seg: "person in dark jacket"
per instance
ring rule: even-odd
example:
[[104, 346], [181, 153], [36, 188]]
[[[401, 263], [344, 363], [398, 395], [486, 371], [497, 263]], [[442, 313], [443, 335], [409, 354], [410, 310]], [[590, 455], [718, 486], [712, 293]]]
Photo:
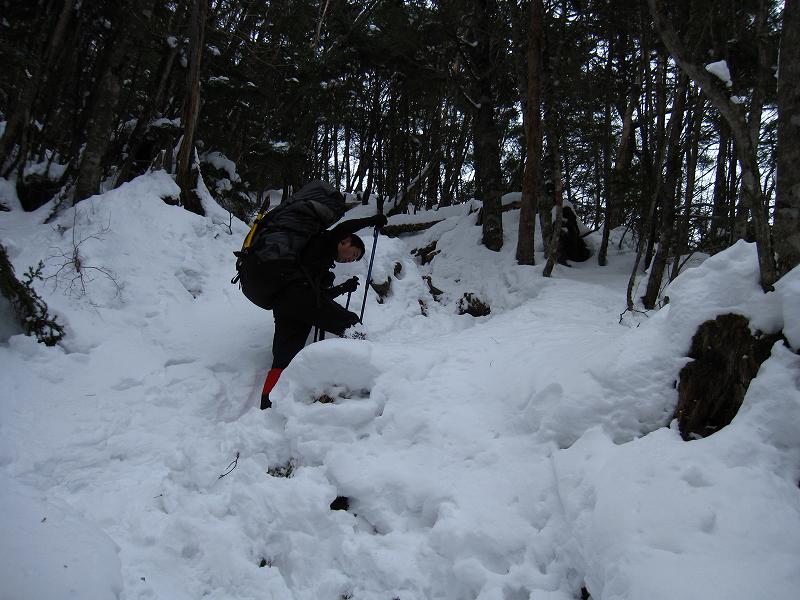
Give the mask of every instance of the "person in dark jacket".
[[335, 277], [331, 271], [335, 262], [344, 263], [360, 260], [365, 253], [364, 243], [354, 232], [369, 226], [384, 227], [388, 221], [384, 215], [378, 214], [370, 217], [345, 221], [312, 237], [301, 252], [299, 259], [299, 268], [281, 273], [285, 286], [275, 298], [272, 307], [275, 324], [272, 367], [267, 375], [261, 397], [261, 410], [272, 407], [269, 395], [283, 371], [304, 346], [313, 326], [339, 336], [343, 335], [345, 330], [359, 322], [359, 316], [334, 301], [334, 297], [357, 290], [358, 278], [354, 277], [339, 285], [331, 287]]

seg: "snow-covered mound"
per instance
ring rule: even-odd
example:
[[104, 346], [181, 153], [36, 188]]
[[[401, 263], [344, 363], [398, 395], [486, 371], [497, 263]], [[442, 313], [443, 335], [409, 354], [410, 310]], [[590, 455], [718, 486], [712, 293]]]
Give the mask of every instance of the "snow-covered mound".
[[[0, 344], [0, 374], [4, 383], [0, 405], [0, 599], [61, 598], [264, 599], [574, 599], [585, 584], [595, 599], [788, 598], [800, 587], [800, 491], [800, 424], [799, 357], [779, 344], [762, 367], [733, 423], [710, 438], [687, 443], [668, 427], [677, 397], [673, 385], [698, 324], [723, 312], [742, 312], [762, 331], [783, 331], [798, 346], [800, 269], [788, 275], [766, 296], [758, 287], [755, 248], [743, 242], [684, 273], [666, 290], [671, 304], [647, 317], [620, 319], [632, 256], [615, 245], [605, 269], [589, 261], [542, 279], [541, 268], [515, 265], [517, 211], [504, 213], [505, 245], [498, 254], [480, 246], [480, 228], [465, 206], [395, 220], [439, 223], [419, 234], [376, 242], [374, 280], [392, 282], [384, 299], [369, 291], [364, 311], [368, 340], [330, 339], [307, 346], [287, 369], [273, 393], [274, 409], [257, 409], [261, 383], [271, 361], [272, 317], [250, 304], [231, 283], [233, 256], [248, 228], [205, 197], [206, 218], [161, 201], [178, 193], [174, 181], [155, 172], [64, 212], [47, 224], [48, 206], [31, 215], [17, 210], [0, 215], [0, 236], [18, 273], [44, 259], [46, 280], [36, 287], [67, 329], [67, 338], [53, 349], [17, 334]], [[349, 307], [360, 312], [367, 260], [337, 266], [337, 281], [357, 274], [363, 280]], [[470, 292], [492, 309], [482, 318], [458, 314], [459, 301]], [[439, 253], [424, 266], [410, 252], [436, 240]], [[346, 218], [371, 214], [373, 206], [358, 206]], [[441, 293], [434, 299], [424, 275]], [[82, 272], [70, 261], [77, 249]], [[371, 231], [361, 233], [371, 251]]]

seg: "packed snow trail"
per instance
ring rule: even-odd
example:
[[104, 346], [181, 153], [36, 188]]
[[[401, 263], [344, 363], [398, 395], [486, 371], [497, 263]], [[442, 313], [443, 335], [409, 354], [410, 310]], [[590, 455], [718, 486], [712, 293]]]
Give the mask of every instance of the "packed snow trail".
[[[782, 309], [758, 291], [753, 248], [743, 244], [709, 260], [672, 293], [672, 306], [639, 321], [620, 319], [631, 256], [623, 247], [603, 270], [589, 262], [542, 279], [540, 267], [515, 266], [513, 237], [499, 254], [482, 249], [473, 216], [455, 206], [442, 224], [403, 240], [380, 237], [374, 280], [392, 279], [390, 295], [379, 305], [371, 292], [366, 314], [369, 341], [330, 339], [308, 346], [285, 371], [268, 412], [257, 410], [261, 381], [271, 361], [272, 315], [250, 305], [229, 282], [233, 255], [246, 230], [207, 200], [207, 219], [160, 202], [175, 186], [159, 172], [67, 211], [53, 228], [33, 215], [11, 213], [1, 233], [16, 265], [36, 264], [42, 247], [68, 252], [73, 232], [82, 240], [84, 264], [103, 266], [117, 278], [95, 277], [83, 295], [56, 278], [44, 287], [49, 303], [68, 324], [68, 336], [60, 347], [48, 348], [16, 335], [0, 351], [6, 387], [0, 417], [0, 530], [5, 534], [0, 576], [7, 584], [0, 598], [63, 598], [67, 589], [91, 598], [230, 599], [573, 599], [585, 583], [596, 599], [788, 597], [799, 583], [800, 521], [795, 484], [800, 458], [795, 433], [800, 417], [796, 356], [779, 348], [763, 369], [742, 419], [709, 439], [687, 445], [667, 425], [676, 399], [673, 384], [695, 325], [719, 311], [736, 308], [761, 317], [761, 328], [797, 322], [787, 301]], [[493, 308], [486, 318], [455, 314], [464, 292], [474, 292]], [[440, 252], [429, 265], [420, 266], [409, 252], [436, 239]], [[337, 266], [337, 280], [366, 273], [365, 263]], [[445, 292], [438, 302], [431, 297], [422, 274]], [[348, 511], [329, 509], [336, 497], [348, 497]], [[515, 213], [505, 213], [505, 231], [516, 231]], [[220, 478], [238, 454], [234, 470]]]

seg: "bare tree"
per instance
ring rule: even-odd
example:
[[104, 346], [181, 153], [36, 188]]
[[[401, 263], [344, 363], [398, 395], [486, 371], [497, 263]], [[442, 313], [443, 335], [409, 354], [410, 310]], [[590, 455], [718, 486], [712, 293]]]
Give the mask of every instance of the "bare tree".
[[700, 88], [726, 121], [736, 142], [737, 157], [741, 170], [743, 199], [749, 208], [754, 225], [762, 288], [766, 291], [771, 289], [777, 278], [777, 271], [773, 257], [767, 210], [767, 201], [761, 189], [759, 168], [756, 143], [751, 134], [751, 128], [756, 124], [748, 123], [743, 106], [732, 101], [712, 75], [693, 61], [683, 42], [676, 31], [667, 12], [663, 0], [648, 0], [651, 14], [662, 41], [678, 65]]

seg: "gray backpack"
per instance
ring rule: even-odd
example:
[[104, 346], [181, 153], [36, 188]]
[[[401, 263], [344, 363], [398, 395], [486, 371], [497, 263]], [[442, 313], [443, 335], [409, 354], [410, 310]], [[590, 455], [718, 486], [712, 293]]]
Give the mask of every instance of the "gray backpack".
[[305, 186], [261, 220], [253, 237], [249, 250], [260, 262], [271, 262], [276, 261], [286, 264], [294, 263], [311, 237], [323, 231], [341, 218], [345, 211], [345, 200], [343, 195], [327, 183], [322, 181], [313, 181]]
[[284, 286], [293, 271], [300, 271], [299, 257], [309, 240], [339, 220], [345, 212], [345, 200], [343, 195], [325, 181], [313, 181], [302, 188], [274, 210], [258, 217], [251, 228], [240, 251], [235, 252], [237, 275], [230, 281], [235, 284], [241, 279], [242, 290], [249, 299], [259, 306], [269, 309], [275, 296]]

